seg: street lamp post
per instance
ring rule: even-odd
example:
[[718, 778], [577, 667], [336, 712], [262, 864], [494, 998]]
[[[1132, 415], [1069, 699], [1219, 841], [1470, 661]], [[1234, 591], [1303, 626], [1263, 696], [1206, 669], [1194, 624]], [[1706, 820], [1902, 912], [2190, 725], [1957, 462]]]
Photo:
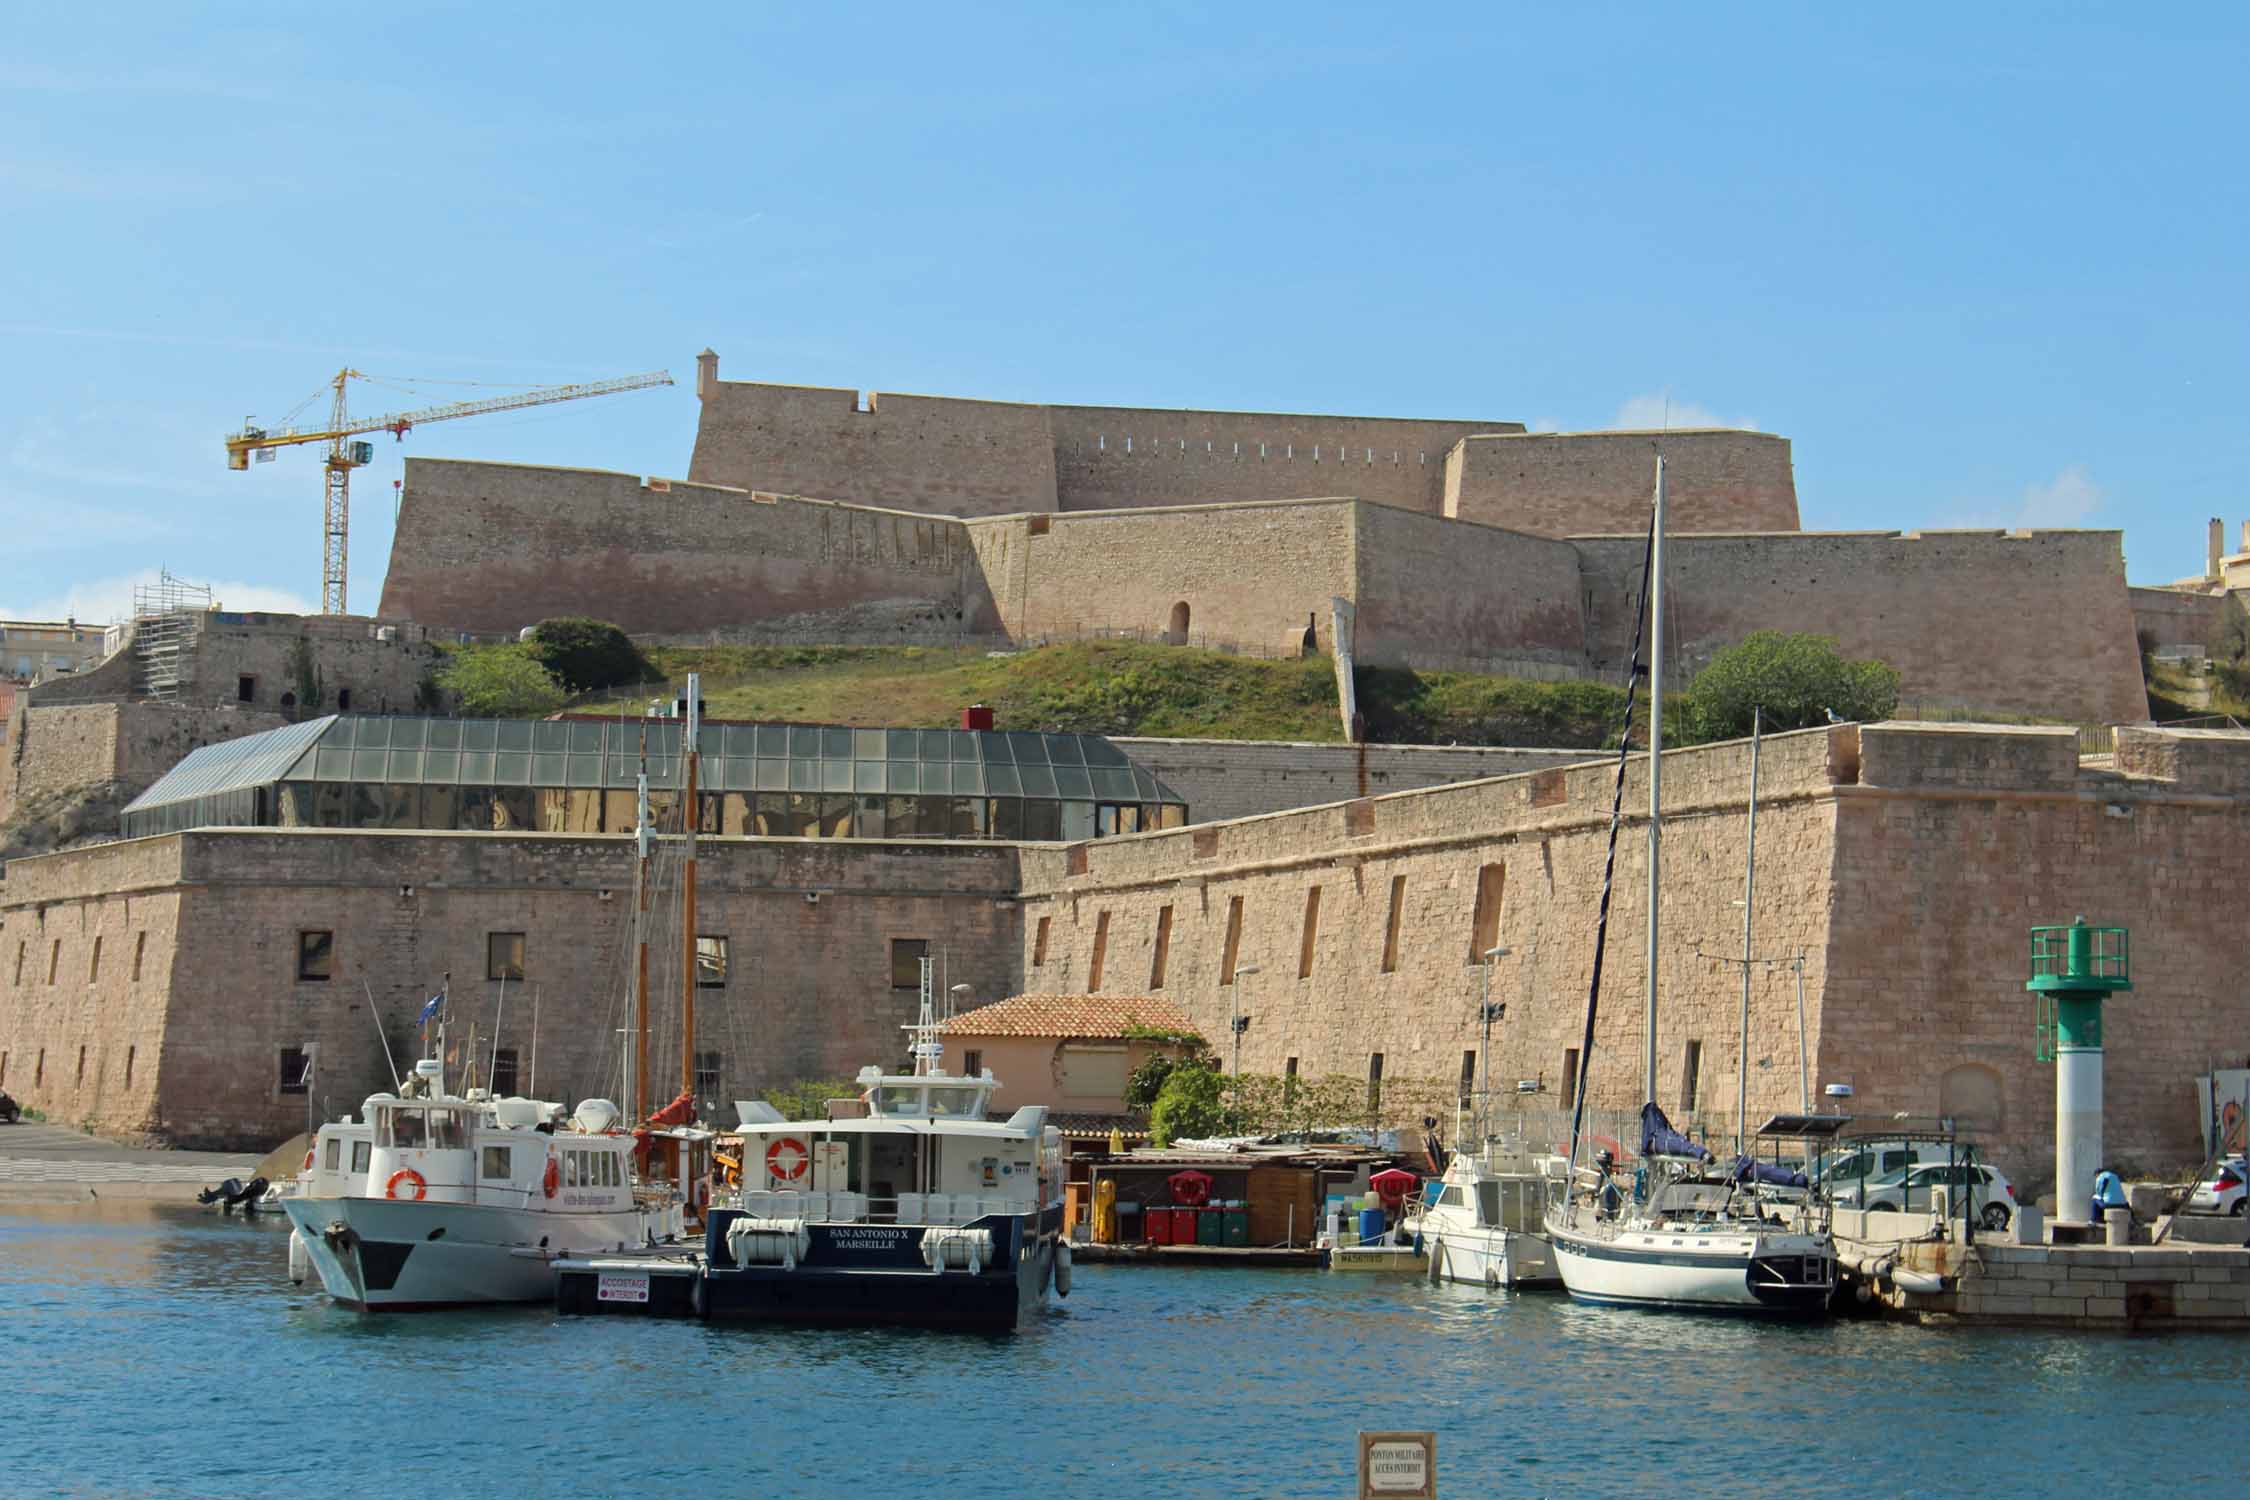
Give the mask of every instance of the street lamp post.
[[1239, 1095], [1239, 1062], [1242, 1037], [1251, 1019], [1240, 1011], [1240, 982], [1244, 977], [1262, 972], [1257, 963], [1237, 964], [1233, 972], [1230, 1024], [1232, 1036], [1232, 1061], [1230, 1070], [1234, 1077], [1236, 1090]]
[[1513, 951], [1505, 946], [1495, 946], [1481, 952], [1482, 993], [1480, 1007], [1483, 1036], [1480, 1060], [1482, 1078], [1480, 1103], [1477, 1115], [1480, 1150], [1489, 1134], [1490, 1060], [1493, 1023], [1505, 1013], [1505, 1002], [1495, 1004], [1491, 998], [1491, 976], [1495, 962]]

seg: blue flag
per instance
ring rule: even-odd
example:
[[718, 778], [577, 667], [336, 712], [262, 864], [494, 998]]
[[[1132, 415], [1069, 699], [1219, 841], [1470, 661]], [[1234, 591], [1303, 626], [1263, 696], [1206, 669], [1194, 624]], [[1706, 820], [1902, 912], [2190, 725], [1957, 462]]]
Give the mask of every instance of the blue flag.
[[432, 996], [421, 1010], [418, 1020], [418, 1025], [427, 1025], [442, 1005], [444, 997], [442, 993], [440, 995]]

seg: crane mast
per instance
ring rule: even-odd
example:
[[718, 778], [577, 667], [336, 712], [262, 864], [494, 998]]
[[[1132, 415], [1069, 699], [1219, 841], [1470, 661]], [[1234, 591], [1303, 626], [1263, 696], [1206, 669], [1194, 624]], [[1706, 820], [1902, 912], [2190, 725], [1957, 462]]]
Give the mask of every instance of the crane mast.
[[249, 424], [225, 438], [229, 469], [247, 470], [254, 454], [262, 461], [284, 447], [324, 442], [329, 444], [324, 466], [322, 613], [345, 614], [348, 559], [349, 473], [372, 460], [371, 443], [347, 441], [358, 434], [386, 431], [401, 440], [415, 425], [673, 384], [669, 372], [659, 371], [596, 382], [534, 388], [501, 396], [390, 413], [370, 418], [352, 418], [347, 411], [347, 382], [353, 378], [366, 379], [362, 372], [346, 367], [333, 376], [329, 420], [325, 425], [267, 430]]

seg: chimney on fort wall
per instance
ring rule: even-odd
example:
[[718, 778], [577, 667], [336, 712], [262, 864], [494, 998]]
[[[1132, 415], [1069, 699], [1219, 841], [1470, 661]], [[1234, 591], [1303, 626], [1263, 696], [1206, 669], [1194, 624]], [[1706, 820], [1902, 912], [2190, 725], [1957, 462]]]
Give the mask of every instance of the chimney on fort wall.
[[713, 393], [718, 382], [718, 354], [707, 346], [697, 357], [696, 393], [699, 400], [708, 400]]
[[[2207, 578], [2217, 578], [2222, 575], [2221, 562], [2224, 551], [2224, 524], [2222, 518], [2213, 518], [2209, 521], [2207, 549]], [[2250, 533], [2250, 523], [2246, 523], [2246, 533]]]

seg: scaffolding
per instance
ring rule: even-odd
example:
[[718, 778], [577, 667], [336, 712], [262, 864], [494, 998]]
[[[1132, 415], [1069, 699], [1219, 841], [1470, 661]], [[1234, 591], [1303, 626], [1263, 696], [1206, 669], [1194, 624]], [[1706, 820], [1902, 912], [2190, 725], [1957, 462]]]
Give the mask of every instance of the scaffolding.
[[193, 679], [193, 645], [202, 616], [214, 608], [211, 589], [188, 583], [161, 569], [157, 582], [134, 586], [135, 695], [161, 701], [177, 701]]

